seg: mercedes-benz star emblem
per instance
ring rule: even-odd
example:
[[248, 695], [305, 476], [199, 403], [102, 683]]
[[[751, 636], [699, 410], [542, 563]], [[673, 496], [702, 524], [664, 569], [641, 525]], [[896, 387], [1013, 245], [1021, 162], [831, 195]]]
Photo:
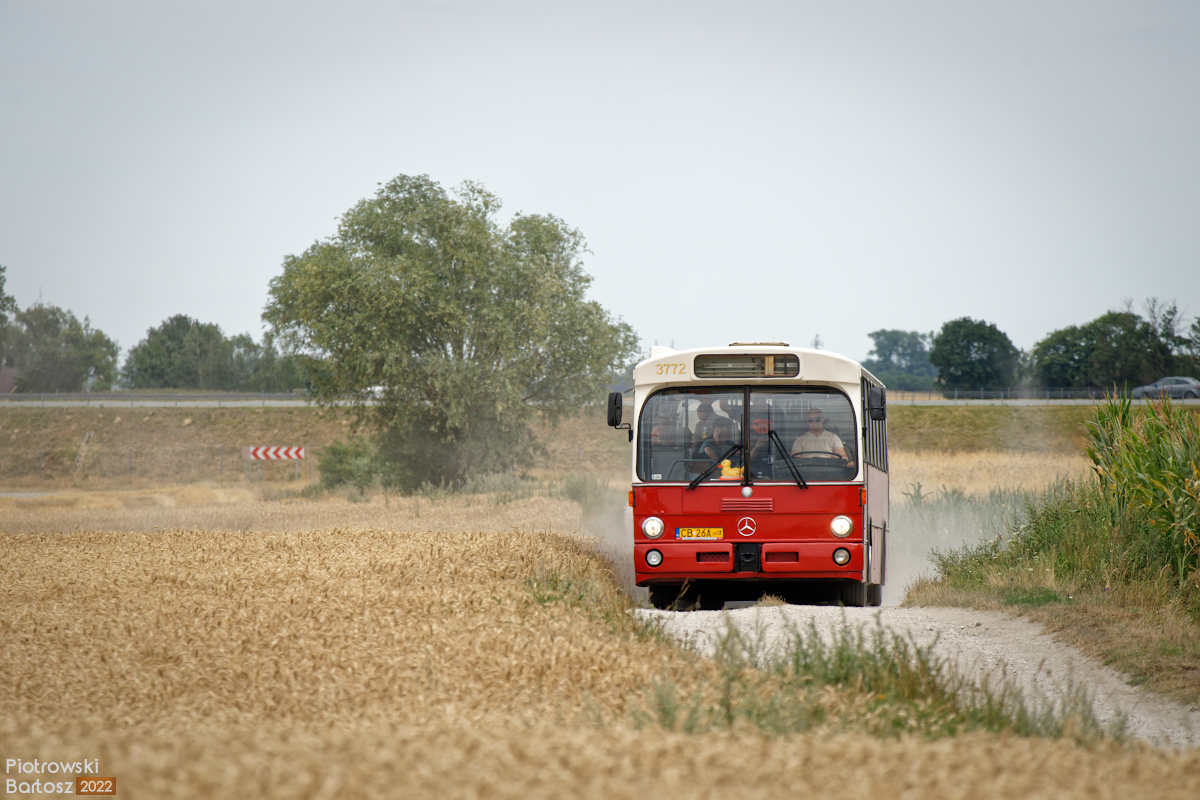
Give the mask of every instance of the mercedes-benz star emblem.
[[737, 529], [740, 534], [744, 536], [750, 536], [754, 534], [756, 530], [756, 523], [751, 517], [742, 517], [737, 524]]

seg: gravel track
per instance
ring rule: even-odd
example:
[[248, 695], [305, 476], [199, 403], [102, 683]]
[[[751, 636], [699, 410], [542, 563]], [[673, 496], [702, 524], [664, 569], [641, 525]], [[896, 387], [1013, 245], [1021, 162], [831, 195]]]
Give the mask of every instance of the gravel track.
[[808, 631], [811, 623], [826, 638], [838, 627], [875, 626], [877, 618], [881, 625], [924, 646], [936, 640], [935, 651], [966, 676], [1012, 680], [1028, 700], [1057, 702], [1069, 697], [1084, 686], [1098, 718], [1105, 727], [1121, 714], [1126, 715], [1126, 734], [1152, 744], [1172, 748], [1200, 747], [1200, 710], [1165, 700], [1141, 688], [1128, 685], [1127, 677], [1091, 658], [1073, 646], [1055, 640], [1036, 623], [1002, 613], [953, 608], [896, 608], [871, 609], [789, 605], [753, 607], [722, 611], [675, 612], [642, 610], [637, 613], [661, 621], [665, 632], [703, 655], [711, 655], [715, 641], [730, 624], [769, 652], [780, 647], [796, 629]]

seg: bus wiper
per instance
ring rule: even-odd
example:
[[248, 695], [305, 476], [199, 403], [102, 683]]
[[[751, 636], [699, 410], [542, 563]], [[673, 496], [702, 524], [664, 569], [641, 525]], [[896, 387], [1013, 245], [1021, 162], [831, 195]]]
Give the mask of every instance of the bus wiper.
[[735, 444], [702, 473], [690, 482], [687, 487], [688, 490], [693, 490], [704, 480], [712, 474], [721, 465], [724, 460], [728, 458], [741, 449], [741, 444]]
[[783, 445], [776, 431], [772, 428], [769, 432], [768, 435], [771, 440], [779, 449], [787, 466], [798, 486], [803, 489], [807, 489], [808, 487], [806, 482], [801, 475], [787, 450]]

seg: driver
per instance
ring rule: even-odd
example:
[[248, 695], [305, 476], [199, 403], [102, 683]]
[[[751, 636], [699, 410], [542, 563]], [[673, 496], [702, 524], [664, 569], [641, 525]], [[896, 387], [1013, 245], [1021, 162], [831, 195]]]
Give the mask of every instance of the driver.
[[849, 463], [842, 441], [837, 435], [829, 431], [824, 430], [824, 419], [823, 412], [818, 408], [808, 409], [806, 417], [808, 428], [806, 432], [797, 437], [791, 449], [793, 457], [800, 457], [811, 454], [836, 456]]
[[[708, 458], [715, 461], [722, 455], [734, 444], [733, 429], [733, 423], [729, 419], [717, 417], [714, 422], [711, 436], [700, 444], [698, 448]], [[731, 458], [732, 466], [741, 466], [740, 452], [734, 454]]]

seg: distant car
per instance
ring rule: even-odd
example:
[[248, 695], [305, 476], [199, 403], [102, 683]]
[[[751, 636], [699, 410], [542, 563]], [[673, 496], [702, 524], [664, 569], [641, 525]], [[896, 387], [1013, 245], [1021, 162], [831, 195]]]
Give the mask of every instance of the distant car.
[[1190, 377], [1167, 377], [1148, 385], [1135, 388], [1132, 392], [1133, 399], [1154, 398], [1161, 398], [1165, 396], [1175, 399], [1192, 399], [1200, 397], [1200, 381]]

